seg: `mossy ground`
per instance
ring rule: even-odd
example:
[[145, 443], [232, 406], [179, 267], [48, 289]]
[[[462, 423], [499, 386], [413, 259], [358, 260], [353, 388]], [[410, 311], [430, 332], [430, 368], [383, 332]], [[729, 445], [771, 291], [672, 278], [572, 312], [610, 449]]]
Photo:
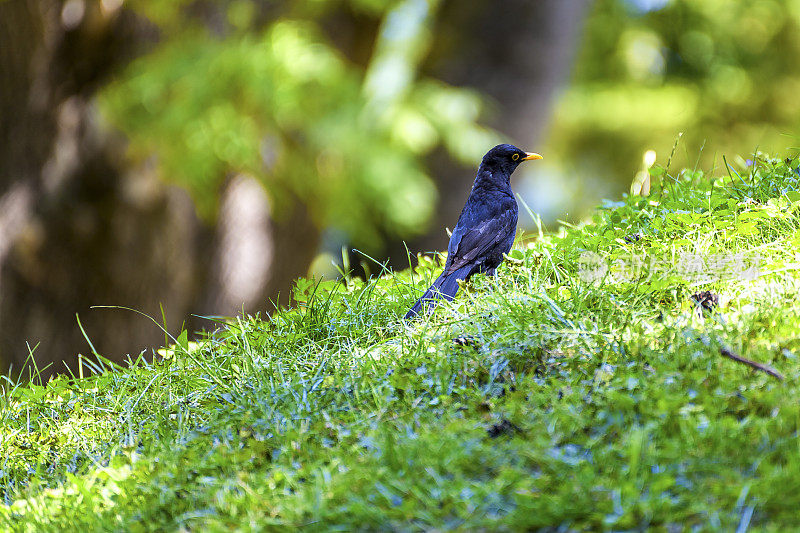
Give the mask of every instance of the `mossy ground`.
[[[590, 222], [552, 235], [521, 239], [494, 279], [476, 276], [455, 302], [410, 325], [399, 319], [436, 272], [436, 262], [423, 258], [416, 272], [385, 273], [378, 279], [297, 283], [294, 306], [266, 318], [241, 316], [194, 345], [183, 336], [154, 364], [138, 358], [127, 369], [110, 369], [86, 378], [61, 377], [43, 385], [6, 383], [0, 407], [0, 523], [13, 530], [278, 530], [301, 526], [313, 530], [547, 529], [558, 530], [747, 530], [784, 531], [800, 524], [800, 305], [800, 180], [796, 162], [759, 156], [753, 166], [711, 177], [689, 169], [670, 177], [647, 198], [631, 197], [600, 207]], [[784, 381], [721, 356], [726, 351], [770, 365], [785, 377]], [[707, 310], [691, 297], [702, 290], [719, 295], [719, 305]]]

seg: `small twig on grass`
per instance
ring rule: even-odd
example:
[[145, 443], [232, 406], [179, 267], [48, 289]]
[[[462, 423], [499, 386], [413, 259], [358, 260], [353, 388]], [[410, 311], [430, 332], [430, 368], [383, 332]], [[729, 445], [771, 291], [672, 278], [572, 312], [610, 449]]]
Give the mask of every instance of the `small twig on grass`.
[[784, 380], [784, 376], [773, 368], [767, 365], [741, 357], [723, 346], [720, 350], [720, 354], [737, 362], [745, 364], [753, 368], [764, 372], [780, 380]]

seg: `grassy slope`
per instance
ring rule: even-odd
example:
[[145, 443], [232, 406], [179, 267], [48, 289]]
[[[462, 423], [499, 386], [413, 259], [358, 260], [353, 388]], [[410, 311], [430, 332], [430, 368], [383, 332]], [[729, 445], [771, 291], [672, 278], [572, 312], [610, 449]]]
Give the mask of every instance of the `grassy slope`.
[[[750, 526], [778, 532], [798, 523], [800, 504], [799, 306], [800, 180], [792, 164], [764, 159], [741, 176], [710, 178], [686, 170], [647, 200], [635, 198], [598, 210], [591, 223], [524, 244], [492, 279], [478, 278], [457, 300], [428, 319], [406, 326], [398, 319], [433, 274], [433, 263], [424, 261], [414, 278], [408, 271], [368, 282], [298, 284], [298, 306], [265, 320], [243, 317], [202, 344], [153, 365], [139, 360], [131, 368], [84, 379], [59, 379], [45, 386], [9, 386], [0, 408], [0, 479], [5, 505], [0, 505], [0, 521], [20, 530], [87, 529], [264, 528], [303, 525], [311, 529], [522, 528], [564, 525], [575, 529], [620, 529], [676, 525], [728, 530]], [[784, 382], [720, 356], [721, 347], [771, 365], [787, 376]], [[689, 295], [700, 290], [716, 291], [723, 302], [717, 313], [699, 313]], [[593, 257], [613, 266], [608, 276], [593, 284], [585, 279]], [[761, 264], [761, 277], [743, 280], [738, 255]], [[637, 270], [631, 258], [640, 254], [653, 264]]]

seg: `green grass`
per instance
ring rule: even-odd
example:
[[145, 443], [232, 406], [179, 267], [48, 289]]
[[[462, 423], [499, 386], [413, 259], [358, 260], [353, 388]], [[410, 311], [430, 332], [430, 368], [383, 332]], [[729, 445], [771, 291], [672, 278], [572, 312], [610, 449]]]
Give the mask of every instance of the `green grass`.
[[[628, 197], [599, 209], [587, 224], [521, 241], [494, 278], [476, 277], [452, 304], [440, 306], [435, 314], [409, 325], [399, 319], [437, 271], [434, 261], [423, 258], [416, 272], [385, 273], [380, 279], [316, 283], [300, 280], [295, 291], [296, 305], [267, 318], [240, 317], [194, 345], [181, 336], [157, 363], [137, 359], [126, 369], [110, 369], [85, 379], [61, 377], [44, 385], [6, 383], [0, 409], [0, 520], [6, 528], [27, 531], [68, 530], [285, 529], [302, 526], [310, 530], [526, 530], [738, 530], [784, 531], [796, 527], [800, 518], [800, 305], [800, 179], [796, 162], [759, 157], [754, 166], [713, 177], [687, 170], [674, 177], [657, 168], [664, 181], [648, 198]], [[721, 349], [770, 365], [786, 377], [783, 381], [721, 356]], [[720, 295], [721, 304], [712, 311], [703, 311], [690, 296], [706, 289]]]

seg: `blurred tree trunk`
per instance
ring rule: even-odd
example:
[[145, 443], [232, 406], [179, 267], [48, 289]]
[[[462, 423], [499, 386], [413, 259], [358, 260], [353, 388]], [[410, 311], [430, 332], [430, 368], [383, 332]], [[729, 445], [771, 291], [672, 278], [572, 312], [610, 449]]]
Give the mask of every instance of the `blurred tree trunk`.
[[293, 281], [306, 272], [319, 247], [320, 234], [303, 205], [297, 200], [290, 206], [281, 206], [286, 215], [277, 219], [272, 216], [269, 199], [261, 183], [255, 178], [239, 175], [229, 180], [222, 195], [214, 242], [210, 284], [205, 292], [203, 308], [213, 315], [234, 315], [246, 311], [272, 311], [277, 304], [288, 304]]
[[[536, 150], [544, 137], [557, 89], [568, 81], [583, 22], [590, 4], [589, 0], [479, 0], [468, 2], [445, 0], [438, 15], [434, 42], [425, 66], [425, 73], [453, 85], [472, 87], [488, 95], [495, 105], [490, 109], [489, 124], [507, 137], [508, 141], [525, 149]], [[446, 249], [447, 236], [443, 229], [454, 225], [470, 189], [478, 161], [474, 168], [466, 169], [456, 165], [443, 153], [436, 153], [431, 159], [432, 174], [440, 191], [440, 204], [428, 235], [407, 243], [412, 252]], [[404, 248], [395, 248], [390, 253], [396, 266], [402, 266], [406, 258]]]
[[200, 232], [190, 200], [179, 191], [163, 187], [148, 171], [129, 172], [120, 165], [124, 158], [121, 144], [99, 124], [91, 101], [94, 92], [113, 70], [128, 61], [143, 44], [154, 39], [151, 31], [122, 10], [104, 8], [100, 2], [13, 0], [0, 3], [0, 81], [0, 202], [5, 208], [0, 216], [3, 237], [0, 246], [0, 361], [19, 372], [28, 355], [28, 341], [40, 368], [53, 363], [43, 376], [65, 371], [62, 360], [74, 368], [77, 352], [90, 352], [75, 321], [77, 312], [97, 350], [118, 361], [164, 339], [151, 323], [119, 310], [89, 310], [91, 305], [114, 304], [134, 307], [160, 318], [159, 301], [164, 303], [168, 325], [179, 325], [192, 298], [192, 288], [200, 270], [194, 265], [194, 243]]
[[[168, 328], [173, 332], [192, 314], [230, 314], [267, 308], [267, 300], [286, 293], [292, 279], [305, 270], [317, 246], [318, 234], [303, 209], [296, 207], [288, 220], [271, 220], [265, 204], [249, 211], [241, 208], [247, 198], [229, 198], [229, 209], [214, 229], [199, 223], [188, 195], [156, 178], [152, 163], [137, 169], [126, 169], [123, 140], [103, 127], [93, 106], [94, 93], [108, 77], [158, 37], [151, 27], [114, 3], [44, 0], [8, 0], [0, 3], [0, 365], [20, 371], [28, 356], [28, 341], [39, 368], [53, 363], [43, 376], [65, 371], [62, 360], [74, 369], [78, 354], [90, 352], [75, 319], [77, 312], [94, 346], [102, 354], [117, 361], [163, 343], [164, 336], [152, 323], [134, 313], [113, 309], [89, 309], [94, 305], [117, 305], [135, 308], [160, 320], [162, 304]], [[252, 264], [226, 260], [227, 253], [241, 253], [255, 242], [266, 243], [274, 260], [256, 262], [264, 271], [257, 283], [232, 286]], [[236, 240], [224, 237], [229, 228], [235, 227]], [[242, 223], [241, 214], [256, 214]]]

